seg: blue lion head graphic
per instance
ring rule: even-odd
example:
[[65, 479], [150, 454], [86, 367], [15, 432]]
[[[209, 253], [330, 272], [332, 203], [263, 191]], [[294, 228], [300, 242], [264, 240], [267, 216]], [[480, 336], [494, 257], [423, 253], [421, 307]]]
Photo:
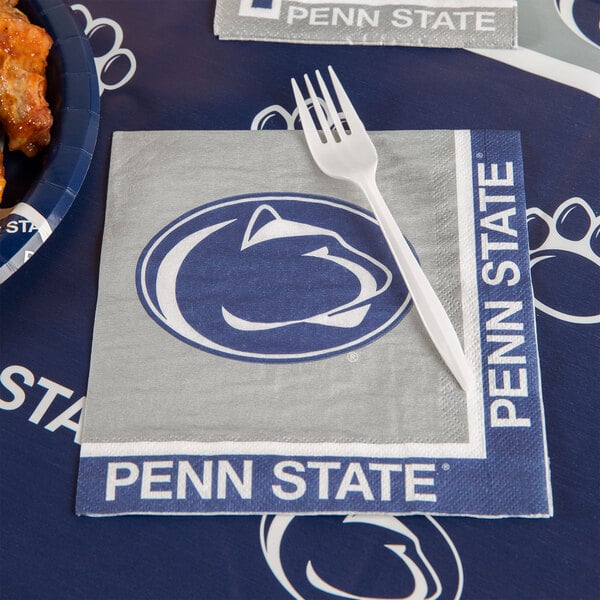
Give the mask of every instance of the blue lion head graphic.
[[181, 340], [205, 350], [239, 359], [267, 361], [306, 360], [343, 352], [374, 339], [396, 324], [409, 308], [408, 292], [374, 218], [362, 209], [330, 198], [275, 194], [264, 194], [223, 199], [182, 216], [159, 233], [142, 252], [137, 269], [138, 294], [145, 308], [155, 321]]

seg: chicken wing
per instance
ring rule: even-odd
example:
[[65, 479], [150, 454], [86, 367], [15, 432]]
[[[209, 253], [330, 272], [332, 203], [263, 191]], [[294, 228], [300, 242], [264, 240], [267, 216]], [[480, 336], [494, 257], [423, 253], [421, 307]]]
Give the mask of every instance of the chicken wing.
[[53, 120], [46, 98], [46, 75], [47, 57], [53, 41], [45, 30], [30, 23], [26, 16], [15, 7], [18, 0], [0, 0], [0, 120], [7, 136], [9, 150], [19, 150], [29, 157], [34, 156], [50, 143], [50, 131]]
[[0, 151], [0, 204], [1, 204], [4, 191], [6, 184], [4, 164], [4, 156], [3, 151]]

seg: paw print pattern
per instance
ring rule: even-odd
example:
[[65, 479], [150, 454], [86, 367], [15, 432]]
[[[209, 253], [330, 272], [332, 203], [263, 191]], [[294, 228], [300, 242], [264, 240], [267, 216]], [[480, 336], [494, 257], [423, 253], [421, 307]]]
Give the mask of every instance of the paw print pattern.
[[600, 219], [584, 199], [576, 197], [564, 202], [557, 208], [552, 216], [535, 207], [528, 210], [527, 216], [530, 244], [530, 262], [537, 309], [558, 319], [572, 323], [585, 324], [600, 323]]
[[293, 130], [300, 127], [298, 112], [297, 108], [291, 113], [283, 107], [279, 105], [271, 105], [260, 111], [253, 119], [250, 130]]
[[100, 96], [105, 91], [115, 90], [125, 85], [134, 76], [137, 66], [136, 59], [132, 51], [122, 46], [124, 39], [123, 29], [117, 22], [109, 18], [95, 18], [84, 4], [72, 4], [71, 10], [82, 15], [84, 22], [83, 27], [92, 47], [99, 85]]
[[[250, 130], [298, 130], [302, 129], [301, 123], [297, 108], [290, 112], [280, 105], [271, 105], [260, 111], [253, 119]], [[324, 100], [319, 97], [319, 102], [326, 115], [329, 126], [333, 128], [333, 121], [329, 115]], [[315, 112], [311, 101], [307, 101], [308, 110]], [[342, 123], [346, 123], [343, 113], [339, 113]]]

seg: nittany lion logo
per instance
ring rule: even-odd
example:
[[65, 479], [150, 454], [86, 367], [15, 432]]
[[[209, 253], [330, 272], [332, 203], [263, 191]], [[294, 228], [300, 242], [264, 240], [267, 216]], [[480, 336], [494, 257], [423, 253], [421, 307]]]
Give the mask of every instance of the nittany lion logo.
[[[452, 541], [438, 522], [430, 517], [411, 517], [399, 518], [389, 515], [350, 515], [343, 517], [303, 517], [290, 515], [262, 516], [260, 532], [261, 547], [268, 565], [276, 579], [295, 600], [332, 600], [342, 598], [357, 600], [457, 600], [462, 596], [463, 572], [461, 560]], [[369, 564], [367, 569], [356, 569], [357, 564]]]
[[600, 6], [598, 2], [586, 0], [556, 0], [557, 7], [561, 18], [571, 31], [584, 40], [598, 48], [600, 45]]
[[172, 222], [152, 240], [140, 257], [137, 272], [138, 295], [147, 311], [157, 323], [181, 340], [204, 350], [239, 359], [263, 361], [293, 361], [319, 358], [346, 351], [373, 340], [393, 326], [406, 314], [410, 304], [407, 290], [374, 217], [360, 208], [331, 198], [281, 194], [260, 194], [227, 198], [201, 207]]

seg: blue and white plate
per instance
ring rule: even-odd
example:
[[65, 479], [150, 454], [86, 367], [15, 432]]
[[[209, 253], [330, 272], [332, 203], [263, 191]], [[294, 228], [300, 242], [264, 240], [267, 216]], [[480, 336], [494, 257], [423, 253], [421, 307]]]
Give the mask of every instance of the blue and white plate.
[[32, 22], [45, 28], [54, 40], [48, 61], [48, 98], [54, 118], [51, 144], [41, 155], [30, 160], [18, 153], [5, 153], [7, 187], [3, 204], [0, 208], [0, 284], [20, 268], [50, 236], [70, 208], [84, 180], [91, 161], [97, 138], [99, 123], [99, 91], [93, 55], [88, 40], [79, 28], [69, 7], [61, 0], [20, 0], [18, 8], [27, 14]]

